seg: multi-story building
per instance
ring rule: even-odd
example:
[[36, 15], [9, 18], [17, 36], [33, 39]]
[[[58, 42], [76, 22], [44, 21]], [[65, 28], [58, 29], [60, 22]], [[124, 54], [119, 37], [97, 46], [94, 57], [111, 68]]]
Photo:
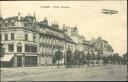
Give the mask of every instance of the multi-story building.
[[100, 37], [96, 38], [98, 39], [91, 38], [93, 39], [89, 41], [84, 41], [84, 51], [89, 52], [94, 52], [97, 56], [97, 53], [101, 53], [102, 55], [107, 56], [113, 55], [113, 49], [111, 45], [106, 41], [104, 40]]
[[[97, 39], [93, 39], [89, 41], [85, 40], [85, 36], [84, 38], [83, 36], [78, 34], [78, 31], [77, 26], [71, 28], [64, 25], [63, 24], [62, 30], [59, 25], [54, 23], [55, 24], [49, 25], [46, 16], [42, 21], [38, 22], [36, 19], [35, 14], [33, 16], [29, 15], [24, 17], [23, 18], [19, 12], [18, 15], [19, 16], [10, 17], [3, 19], [1, 15], [0, 20], [0, 43], [1, 41], [0, 48], [2, 43], [2, 52], [0, 60], [2, 63], [2, 65], [13, 66], [17, 67], [24, 66], [33, 66], [40, 65], [38, 66], [45, 65], [53, 65], [53, 59], [56, 51], [57, 51], [59, 47], [63, 53], [63, 55], [66, 55], [66, 51], [70, 48], [70, 50], [74, 51], [76, 49], [80, 51], [84, 51], [84, 52], [86, 56], [88, 52], [90, 53], [94, 53], [97, 55], [99, 52], [106, 56], [112, 55], [113, 54], [113, 50], [111, 45], [108, 44], [108, 42], [99, 37]], [[63, 63], [64, 63], [64, 61], [60, 62]]]
[[53, 56], [59, 47], [64, 54], [65, 52], [68, 48], [69, 47], [74, 50], [75, 49], [77, 44], [68, 36], [64, 33], [64, 31], [60, 29], [58, 24], [54, 24], [50, 25], [49, 26], [47, 18], [44, 18], [44, 20], [40, 22], [37, 22], [35, 15], [33, 16], [27, 15], [29, 16], [22, 17], [20, 13], [18, 13], [18, 16], [11, 17], [5, 18], [7, 19], [0, 18], [0, 34], [1, 42], [3, 45], [4, 52], [4, 56], [0, 58], [1, 59], [0, 61], [3, 62], [3, 66], [5, 62], [7, 64], [5, 65], [16, 66], [14, 67], [27, 66], [46, 65], [53, 65]]
[[76, 49], [80, 51], [83, 51], [84, 49], [84, 45], [83, 45], [85, 38], [86, 37], [82, 37], [84, 36], [78, 34], [78, 31], [77, 26], [73, 27], [71, 27], [71, 28], [64, 25], [63, 24], [63, 29], [65, 33], [66, 34], [76, 43], [77, 43]]

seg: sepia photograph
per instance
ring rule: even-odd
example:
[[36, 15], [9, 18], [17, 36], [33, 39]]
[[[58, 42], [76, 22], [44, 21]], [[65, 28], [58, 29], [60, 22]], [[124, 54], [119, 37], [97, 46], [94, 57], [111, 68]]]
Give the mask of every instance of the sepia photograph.
[[48, 1], [43, 1], [0, 1], [0, 78], [1, 82], [6, 81], [17, 81], [15, 82], [22, 81], [128, 81], [128, 74], [127, 67], [128, 63], [127, 42], [127, 0], [68, 0], [64, 1], [60, 0]]

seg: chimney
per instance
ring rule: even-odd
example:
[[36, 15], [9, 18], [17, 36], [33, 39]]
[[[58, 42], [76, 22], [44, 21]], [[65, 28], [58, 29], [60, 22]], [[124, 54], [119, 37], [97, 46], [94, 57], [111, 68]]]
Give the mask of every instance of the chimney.
[[19, 11], [18, 16], [18, 20], [21, 20], [21, 13]]
[[19, 12], [18, 15], [19, 16], [22, 14]]
[[36, 18], [35, 13], [34, 11], [34, 17], [33, 15], [34, 19], [34, 22], [36, 22]]

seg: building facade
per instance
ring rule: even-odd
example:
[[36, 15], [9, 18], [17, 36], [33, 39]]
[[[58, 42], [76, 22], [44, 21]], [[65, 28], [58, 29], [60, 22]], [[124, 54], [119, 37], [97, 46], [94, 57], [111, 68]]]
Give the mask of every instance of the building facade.
[[99, 37], [95, 39], [93, 37], [92, 40], [86, 41], [85, 39], [84, 44], [84, 49], [85, 53], [91, 52], [89, 53], [94, 52], [96, 56], [98, 53], [101, 53], [102, 56], [108, 56], [113, 55], [114, 52], [112, 46], [105, 40], [100, 37]]
[[83, 45], [85, 38], [84, 36], [80, 35], [79, 35], [78, 31], [77, 26], [73, 27], [70, 27], [63, 25], [63, 29], [65, 33], [66, 34], [76, 43], [77, 43], [76, 49], [80, 51], [83, 51], [84, 49], [84, 45]]
[[58, 48], [60, 48], [63, 53], [65, 53], [69, 46], [73, 51], [75, 49], [77, 44], [68, 36], [60, 29], [58, 24], [54, 24], [50, 25], [49, 26], [47, 18], [44, 18], [43, 21], [39, 22], [36, 21], [36, 19], [35, 15], [31, 16], [29, 15], [24, 17], [23, 18], [19, 12], [18, 15], [19, 16], [9, 17], [5, 19], [4, 20], [1, 16], [0, 20], [0, 35], [1, 43], [3, 44], [2, 49], [4, 50], [4, 54], [0, 61], [7, 64], [7, 63], [11, 66], [19, 67], [28, 66], [53, 65], [53, 57]]
[[[66, 52], [70, 47], [70, 49], [72, 52], [76, 50], [81, 51], [83, 51], [87, 56], [87, 52], [88, 53], [92, 54], [93, 52], [96, 56], [98, 53], [102, 53], [102, 55], [107, 56], [111, 55], [113, 54], [113, 50], [111, 45], [106, 41], [99, 37], [96, 39], [88, 40], [90, 41], [85, 40], [85, 37], [81, 35], [79, 35], [77, 26], [73, 27], [69, 27], [64, 25], [63, 26], [61, 29], [59, 25], [54, 23], [54, 24], [49, 25], [47, 18], [45, 17], [42, 21], [38, 22], [36, 19], [35, 13], [33, 16], [29, 15], [22, 17], [20, 13], [17, 14], [19, 15], [12, 17], [10, 17], [3, 19], [1, 15], [0, 20], [0, 42], [2, 46], [2, 52], [0, 60], [1, 61], [3, 66], [5, 65], [10, 66], [20, 67], [29, 66], [35, 66], [50, 65], [54, 65], [53, 59], [55, 55], [55, 53], [59, 48], [63, 53], [64, 58], [66, 54]], [[64, 59], [62, 59], [61, 63], [64, 63]]]

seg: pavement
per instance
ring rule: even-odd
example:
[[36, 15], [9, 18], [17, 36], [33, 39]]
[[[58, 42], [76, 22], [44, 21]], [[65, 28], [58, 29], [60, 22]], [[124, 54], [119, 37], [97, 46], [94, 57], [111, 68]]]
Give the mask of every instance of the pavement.
[[45, 67], [47, 66], [33, 67], [25, 67], [9, 68], [1, 68], [1, 81], [127, 81], [127, 66], [125, 65], [110, 65], [106, 66], [86, 66], [79, 68], [65, 68], [64, 66], [60, 66], [60, 68], [59, 68], [56, 66], [49, 66]]

